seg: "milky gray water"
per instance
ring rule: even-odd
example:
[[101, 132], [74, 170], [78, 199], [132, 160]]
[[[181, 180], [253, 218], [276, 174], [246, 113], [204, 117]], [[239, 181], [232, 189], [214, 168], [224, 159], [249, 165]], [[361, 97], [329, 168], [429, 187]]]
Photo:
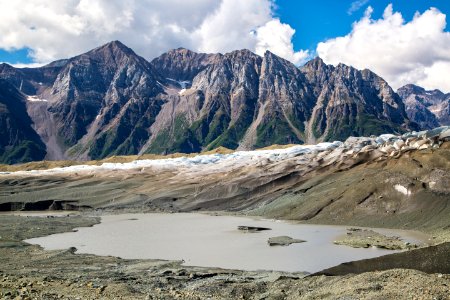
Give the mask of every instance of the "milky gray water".
[[[79, 253], [116, 256], [129, 259], [146, 259], [185, 260], [185, 265], [247, 270], [273, 270], [294, 272], [298, 271], [315, 272], [344, 262], [375, 257], [395, 252], [381, 249], [357, 249], [346, 246], [333, 245], [333, 241], [339, 236], [346, 233], [346, 227], [338, 226], [308, 225], [269, 220], [261, 220], [230, 216], [212, 216], [201, 214], [182, 213], [178, 214], [128, 214], [103, 216], [101, 223], [92, 227], [80, 228], [76, 231], [26, 240], [30, 244], [38, 244], [49, 250], [77, 247]], [[283, 235], [308, 241], [307, 242], [288, 246], [268, 246], [267, 238]], [[236, 230], [238, 225], [268, 227], [273, 230], [250, 233]], [[414, 241], [414, 235], [403, 231], [390, 231], [391, 234], [400, 235], [410, 241]]]

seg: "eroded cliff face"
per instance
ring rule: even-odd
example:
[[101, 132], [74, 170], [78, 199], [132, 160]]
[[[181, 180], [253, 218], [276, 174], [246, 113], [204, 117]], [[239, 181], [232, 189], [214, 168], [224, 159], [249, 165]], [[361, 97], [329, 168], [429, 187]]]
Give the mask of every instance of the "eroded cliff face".
[[445, 94], [438, 90], [428, 91], [416, 85], [409, 84], [402, 87], [397, 91], [398, 95], [402, 98], [405, 104], [408, 117], [413, 121], [419, 124], [420, 128], [429, 129], [441, 126], [446, 126], [450, 125], [450, 94]]
[[368, 70], [360, 71], [342, 64], [335, 67], [326, 65], [318, 58], [300, 68], [268, 51], [261, 57], [247, 50], [234, 51], [226, 54], [200, 54], [182, 48], [171, 50], [149, 63], [117, 40], [78, 56], [33, 69], [17, 69], [4, 64], [0, 66], [0, 76], [16, 87], [26, 97], [29, 116], [33, 121], [33, 127], [47, 147], [47, 159], [97, 159], [109, 156], [151, 153], [198, 152], [222, 146], [233, 149], [252, 149], [274, 144], [309, 143], [345, 139], [350, 136], [403, 132], [406, 128], [413, 129], [406, 115], [403, 103], [384, 80]]

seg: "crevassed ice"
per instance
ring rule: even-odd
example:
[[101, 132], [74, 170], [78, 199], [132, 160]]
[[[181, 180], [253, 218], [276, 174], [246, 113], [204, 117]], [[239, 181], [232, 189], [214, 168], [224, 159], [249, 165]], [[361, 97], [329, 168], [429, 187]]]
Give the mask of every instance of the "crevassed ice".
[[[172, 168], [216, 166], [220, 167], [229, 165], [236, 166], [245, 165], [257, 162], [269, 160], [271, 162], [279, 161], [306, 154], [310, 154], [313, 156], [321, 152], [326, 151], [335, 150], [335, 156], [341, 155], [343, 151], [350, 149], [355, 153], [359, 152], [367, 145], [371, 145], [376, 147], [382, 151], [384, 145], [392, 145], [396, 142], [406, 139], [414, 138], [423, 139], [436, 136], [445, 138], [450, 136], [450, 127], [446, 126], [427, 131], [407, 133], [402, 136], [398, 136], [391, 134], [384, 134], [377, 137], [350, 137], [344, 143], [339, 141], [321, 143], [314, 145], [298, 145], [283, 149], [244, 151], [237, 151], [230, 154], [202, 154], [192, 157], [184, 157], [149, 160], [138, 160], [126, 163], [104, 163], [98, 166], [92, 165], [80, 165], [56, 168], [45, 170], [19, 171], [13, 173], [19, 175], [39, 175], [65, 173], [88, 172], [107, 170], [124, 170], [146, 168]], [[13, 172], [0, 172], [0, 174], [10, 174]], [[306, 161], [314, 159], [305, 156]]]
[[[332, 143], [322, 143], [315, 145], [298, 145], [283, 149], [244, 151], [239, 151], [229, 154], [217, 154], [199, 155], [192, 157], [185, 157], [161, 159], [149, 160], [138, 160], [126, 163], [104, 163], [98, 166], [92, 165], [79, 165], [66, 167], [62, 167], [45, 170], [19, 171], [13, 173], [18, 174], [45, 174], [68, 173], [108, 170], [119, 170], [136, 169], [148, 167], [161, 168], [169, 168], [190, 167], [223, 163], [225, 164], [229, 163], [236, 164], [243, 163], [248, 163], [255, 160], [268, 159], [272, 161], [279, 161], [299, 155], [303, 154], [319, 152], [336, 148], [342, 146], [342, 142], [337, 141]], [[12, 172], [0, 172], [0, 174], [9, 174]]]

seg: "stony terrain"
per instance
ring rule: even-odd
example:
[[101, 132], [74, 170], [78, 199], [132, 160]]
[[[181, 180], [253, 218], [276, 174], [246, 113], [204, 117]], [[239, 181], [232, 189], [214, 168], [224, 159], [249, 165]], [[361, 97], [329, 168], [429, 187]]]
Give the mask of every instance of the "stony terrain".
[[234, 270], [213, 269], [182, 266], [179, 262], [143, 260], [128, 260], [112, 257], [101, 257], [74, 253], [73, 249], [57, 251], [45, 251], [36, 246], [24, 244], [22, 239], [70, 230], [75, 227], [93, 225], [98, 219], [86, 216], [77, 216], [48, 218], [38, 217], [23, 217], [7, 215], [0, 215], [1, 226], [0, 231], [0, 298], [5, 299], [207, 299], [381, 299], [447, 299], [450, 286], [450, 275], [441, 273], [429, 274], [414, 270], [402, 269], [395, 269], [337, 276], [316, 276], [306, 277], [302, 274], [271, 272], [246, 272]]
[[357, 248], [365, 248], [374, 247], [386, 249], [397, 250], [411, 249], [419, 247], [424, 245], [406, 242], [397, 236], [387, 236], [378, 232], [369, 229], [349, 228], [346, 235], [340, 238], [335, 240], [334, 243], [340, 245], [346, 245]]

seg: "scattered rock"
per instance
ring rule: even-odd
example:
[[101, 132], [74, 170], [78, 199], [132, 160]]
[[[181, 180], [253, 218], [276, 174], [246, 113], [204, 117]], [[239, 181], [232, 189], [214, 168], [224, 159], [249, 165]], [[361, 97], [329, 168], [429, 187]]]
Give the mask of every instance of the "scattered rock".
[[405, 242], [396, 236], [387, 236], [374, 231], [369, 229], [349, 228], [347, 231], [346, 235], [337, 240], [334, 241], [334, 244], [341, 245], [345, 245], [350, 246], [356, 248], [365, 248], [374, 247], [383, 249], [394, 250], [400, 250], [417, 248], [418, 245], [407, 242]]
[[287, 246], [294, 243], [302, 243], [307, 241], [299, 239], [294, 239], [288, 236], [278, 236], [276, 237], [272, 237], [268, 239], [268, 244], [271, 246]]
[[271, 230], [271, 228], [262, 227], [248, 226], [238, 226], [238, 230], [252, 232], [256, 232], [268, 230]]

